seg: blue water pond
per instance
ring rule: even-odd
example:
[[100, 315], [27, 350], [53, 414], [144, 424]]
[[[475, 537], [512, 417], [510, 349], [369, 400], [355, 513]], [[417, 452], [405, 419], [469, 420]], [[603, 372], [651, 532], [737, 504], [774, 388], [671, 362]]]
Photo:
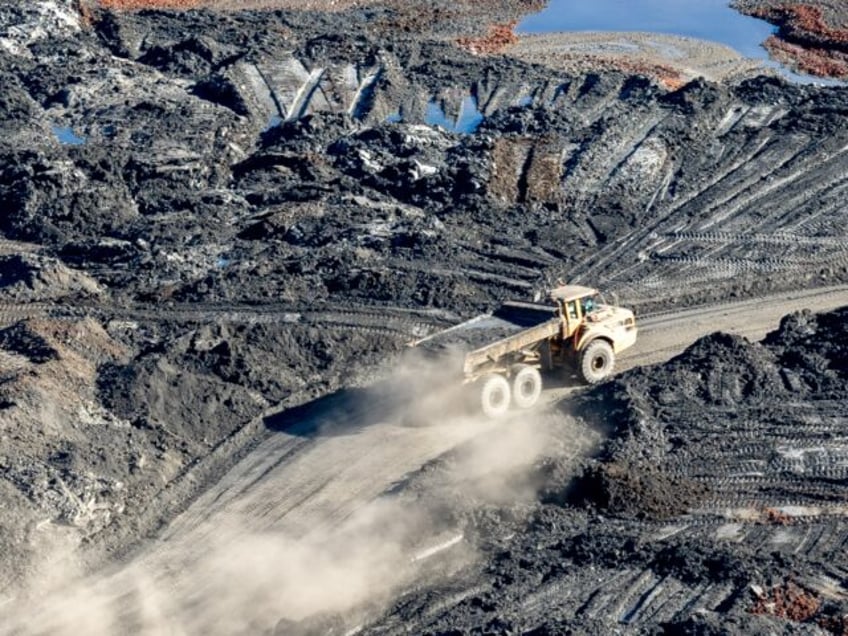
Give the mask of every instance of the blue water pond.
[[474, 133], [485, 118], [479, 110], [476, 98], [469, 94], [462, 102], [458, 116], [455, 120], [450, 118], [446, 115], [442, 106], [439, 102], [432, 100], [428, 103], [425, 115], [425, 121], [428, 125], [441, 127], [453, 132], [468, 134]]
[[761, 43], [776, 31], [775, 27], [764, 21], [741, 14], [729, 6], [729, 0], [552, 0], [541, 12], [529, 16], [518, 25], [517, 32], [542, 34], [569, 31], [612, 31], [651, 32], [691, 37], [725, 44], [746, 57], [767, 61], [766, 65], [779, 70], [787, 79], [801, 83], [842, 84], [837, 82], [794, 73], [769, 59], [767, 52]]
[[60, 143], [64, 145], [82, 145], [86, 143], [86, 139], [76, 135], [71, 127], [64, 127], [56, 125], [53, 125], [52, 129], [55, 136]]

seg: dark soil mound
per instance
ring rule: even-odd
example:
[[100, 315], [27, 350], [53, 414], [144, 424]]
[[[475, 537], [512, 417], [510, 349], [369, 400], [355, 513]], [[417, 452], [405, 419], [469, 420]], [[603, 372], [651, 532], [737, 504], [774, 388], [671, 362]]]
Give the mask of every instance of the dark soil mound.
[[631, 465], [616, 463], [604, 463], [590, 468], [571, 488], [575, 503], [591, 504], [603, 511], [614, 514], [640, 518], [667, 519], [684, 513], [699, 502], [705, 494], [705, 487], [684, 478], [669, 476], [647, 464]]
[[[791, 399], [823, 400], [845, 395], [846, 320], [848, 312], [841, 310], [819, 316], [801, 313], [786, 317], [779, 328], [760, 344], [720, 333], [703, 338], [663, 366], [632, 370], [585, 397], [580, 408], [585, 416], [616, 420], [618, 428], [600, 458], [601, 464], [589, 470], [575, 489], [577, 499], [597, 505], [609, 513], [661, 518], [696, 507], [710, 490], [711, 481], [702, 481], [697, 476], [711, 474], [708, 465], [732, 450], [729, 441], [738, 426], [749, 427], [744, 418], [751, 416], [780, 425], [787, 424], [778, 404]], [[693, 447], [690, 440], [695, 433], [700, 442]]]
[[58, 359], [60, 355], [56, 348], [50, 344], [46, 338], [23, 321], [0, 331], [0, 349], [26, 357], [33, 363], [39, 364]]

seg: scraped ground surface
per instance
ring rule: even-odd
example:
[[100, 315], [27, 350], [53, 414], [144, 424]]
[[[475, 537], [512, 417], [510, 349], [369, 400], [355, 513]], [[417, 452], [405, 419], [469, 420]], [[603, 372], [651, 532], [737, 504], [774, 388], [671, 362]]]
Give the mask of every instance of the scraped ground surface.
[[[496, 497], [466, 498], [466, 479], [450, 479], [448, 447], [474, 437], [474, 421], [456, 417], [456, 437], [408, 428], [404, 418], [340, 411], [356, 429], [334, 427], [323, 444], [286, 428], [302, 421], [266, 417], [303, 407], [339, 390], [368, 386], [390, 374], [406, 344], [491, 307], [506, 297], [530, 299], [560, 278], [603, 287], [650, 322], [650, 314], [782, 294], [773, 311], [801, 309], [792, 296], [844, 284], [848, 278], [848, 228], [844, 208], [848, 164], [845, 90], [792, 86], [765, 76], [721, 84], [695, 80], [671, 91], [650, 78], [586, 69], [578, 72], [497, 56], [480, 58], [453, 44], [457, 25], [431, 19], [429, 31], [410, 37], [408, 15], [390, 8], [323, 13], [107, 12], [81, 17], [71, 1], [0, 2], [0, 207], [0, 484], [4, 504], [0, 582], [10, 620], [33, 615], [26, 604], [52, 584], [49, 574], [130, 567], [156, 537], [178, 537], [180, 524], [165, 530], [181, 511], [202, 520], [203, 493], [214, 483], [240, 493], [243, 475], [277, 461], [296, 489], [275, 499], [262, 487], [271, 515], [232, 519], [236, 538], [280, 523], [296, 536], [308, 519], [345, 517], [334, 501], [369, 502], [392, 487], [438, 521], [424, 538], [399, 531], [393, 565], [430, 552], [452, 561], [451, 548], [465, 549], [455, 568], [490, 563], [507, 538], [478, 528], [502, 526], [520, 538], [543, 490], [589, 524], [592, 513], [549, 486], [581, 473], [587, 455], [618, 461], [603, 439], [620, 438], [619, 415], [565, 414], [555, 405], [539, 421], [554, 438], [547, 459], [526, 455], [518, 509]], [[777, 367], [777, 388], [760, 391], [791, 414], [796, 400], [824, 421], [841, 418], [840, 397], [822, 397], [840, 368], [828, 351], [800, 342], [788, 332], [762, 359]], [[672, 387], [695, 387], [676, 413], [691, 419], [668, 439], [679, 448], [697, 450], [701, 392], [729, 396], [744, 409], [748, 345], [718, 339], [682, 362], [696, 370], [709, 357], [730, 358], [727, 380], [692, 377], [686, 385], [675, 367], [660, 374]], [[397, 566], [402, 576], [378, 599], [351, 596], [342, 623], [365, 620], [373, 629], [478, 619], [413, 596], [407, 610], [391, 604], [417, 581], [439, 582]], [[239, 629], [250, 634], [278, 619], [309, 622], [321, 603], [283, 609], [273, 578], [261, 588], [272, 596], [258, 616], [233, 615]], [[147, 590], [129, 592], [117, 625], [159, 624]], [[526, 627], [554, 604], [542, 594], [532, 612], [495, 598], [493, 615]], [[631, 518], [657, 510], [623, 508], [595, 497], [637, 548], [644, 529]], [[493, 577], [470, 568], [457, 594], [476, 608], [490, 605], [479, 585]], [[361, 486], [352, 494], [302, 468], [317, 457]], [[403, 447], [394, 462], [343, 454], [349, 439], [370, 449]], [[619, 469], [586, 466], [588, 483], [603, 495]], [[604, 632], [621, 623], [621, 614], [606, 609], [578, 619]], [[672, 461], [658, 491], [684, 479], [715, 489], [709, 475], [679, 474]], [[793, 484], [804, 506], [815, 492], [833, 498], [827, 479]], [[696, 552], [704, 536], [696, 533], [668, 558], [676, 567]], [[834, 324], [809, 321], [792, 328], [834, 341]], [[839, 437], [822, 440], [821, 469], [839, 461]], [[670, 518], [698, 511], [700, 487], [692, 487]], [[645, 362], [661, 359], [663, 344], [646, 330]], [[377, 514], [377, 522], [348, 529], [368, 536], [392, 525]], [[784, 482], [773, 499], [755, 492], [761, 505], [789, 505]], [[729, 316], [742, 328], [760, 311], [757, 305]], [[787, 569], [809, 574], [813, 565], [800, 561], [774, 573], [777, 586]], [[667, 619], [645, 611], [634, 623], [647, 629]], [[476, 111], [472, 133], [460, 134], [456, 120]], [[733, 620], [735, 604], [713, 604], [719, 620]], [[282, 520], [286, 508], [304, 501], [300, 522]], [[584, 563], [604, 557], [603, 546], [588, 546]], [[838, 598], [845, 580], [834, 570], [831, 584]], [[674, 616], [685, 622], [696, 608], [684, 604]], [[369, 469], [385, 464], [387, 473], [369, 482]], [[454, 368], [446, 361], [436, 374], [449, 380]], [[51, 561], [56, 554], [72, 556], [66, 568]], [[704, 590], [731, 585], [704, 578]], [[769, 446], [744, 460], [763, 462]], [[440, 109], [445, 127], [427, 123]], [[761, 580], [766, 605], [775, 592]], [[530, 579], [543, 572], [529, 559]], [[618, 399], [599, 389], [598, 402]], [[756, 415], [766, 431], [777, 423]], [[720, 324], [707, 319], [699, 335]]]

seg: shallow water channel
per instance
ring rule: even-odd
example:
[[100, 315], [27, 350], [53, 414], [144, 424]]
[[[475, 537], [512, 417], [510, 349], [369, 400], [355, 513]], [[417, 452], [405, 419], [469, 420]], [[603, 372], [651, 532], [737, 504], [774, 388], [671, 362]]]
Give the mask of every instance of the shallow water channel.
[[725, 44], [746, 57], [762, 60], [769, 66], [780, 70], [781, 74], [792, 81], [831, 84], [840, 83], [795, 73], [769, 59], [768, 53], [760, 44], [777, 30], [767, 22], [741, 14], [732, 8], [726, 0], [550, 0], [548, 6], [540, 12], [527, 17], [517, 27], [516, 32], [541, 34], [572, 31], [613, 32], [651, 32], [691, 37]]
[[767, 22], [744, 15], [731, 8], [725, 0], [550, 0], [548, 6], [539, 13], [529, 16], [519, 24], [517, 31], [525, 33], [546, 33], [566, 31], [644, 31], [692, 37], [726, 44], [747, 57], [762, 59], [769, 57], [760, 44], [774, 32], [774, 27]]

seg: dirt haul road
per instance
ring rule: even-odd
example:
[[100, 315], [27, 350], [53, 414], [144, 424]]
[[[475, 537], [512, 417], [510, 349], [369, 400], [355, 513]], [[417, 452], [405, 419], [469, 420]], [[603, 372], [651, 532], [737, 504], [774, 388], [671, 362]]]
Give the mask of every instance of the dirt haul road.
[[[25, 613], [28, 623], [21, 633], [109, 633], [114, 629], [138, 631], [170, 629], [174, 633], [245, 633], [271, 629], [281, 618], [298, 621], [329, 612], [363, 612], [380, 606], [423, 577], [442, 576], [474, 558], [473, 540], [464, 536], [454, 520], [441, 514], [439, 487], [411, 493], [404, 487], [410, 474], [424, 471], [441, 456], [454, 452], [450, 479], [480, 502], [530, 501], [533, 484], [520, 475], [547, 453], [566, 455], [575, 465], [598, 448], [603, 435], [567, 414], [567, 397], [580, 388], [568, 387], [547, 392], [545, 404], [529, 417], [519, 414], [500, 422], [483, 421], [470, 415], [450, 415], [449, 396], [443, 390], [434, 402], [420, 396], [415, 403], [399, 387], [413, 378], [411, 371], [402, 371], [394, 381], [325, 398], [302, 409], [269, 416], [265, 423], [275, 432], [169, 526], [165, 532], [128, 564], [83, 584], [67, 582], [73, 569], [61, 556], [52, 560], [45, 585], [62, 591], [44, 607]], [[784, 313], [801, 310], [824, 311], [848, 304], [848, 286], [838, 286], [644, 317], [638, 345], [619, 360], [619, 370], [666, 360], [702, 336], [718, 329], [758, 339], [777, 326]], [[570, 427], [569, 449], [551, 448], [550, 428]], [[422, 405], [433, 412], [425, 426], [410, 424], [406, 414]], [[414, 376], [424, 385], [433, 378]]]

